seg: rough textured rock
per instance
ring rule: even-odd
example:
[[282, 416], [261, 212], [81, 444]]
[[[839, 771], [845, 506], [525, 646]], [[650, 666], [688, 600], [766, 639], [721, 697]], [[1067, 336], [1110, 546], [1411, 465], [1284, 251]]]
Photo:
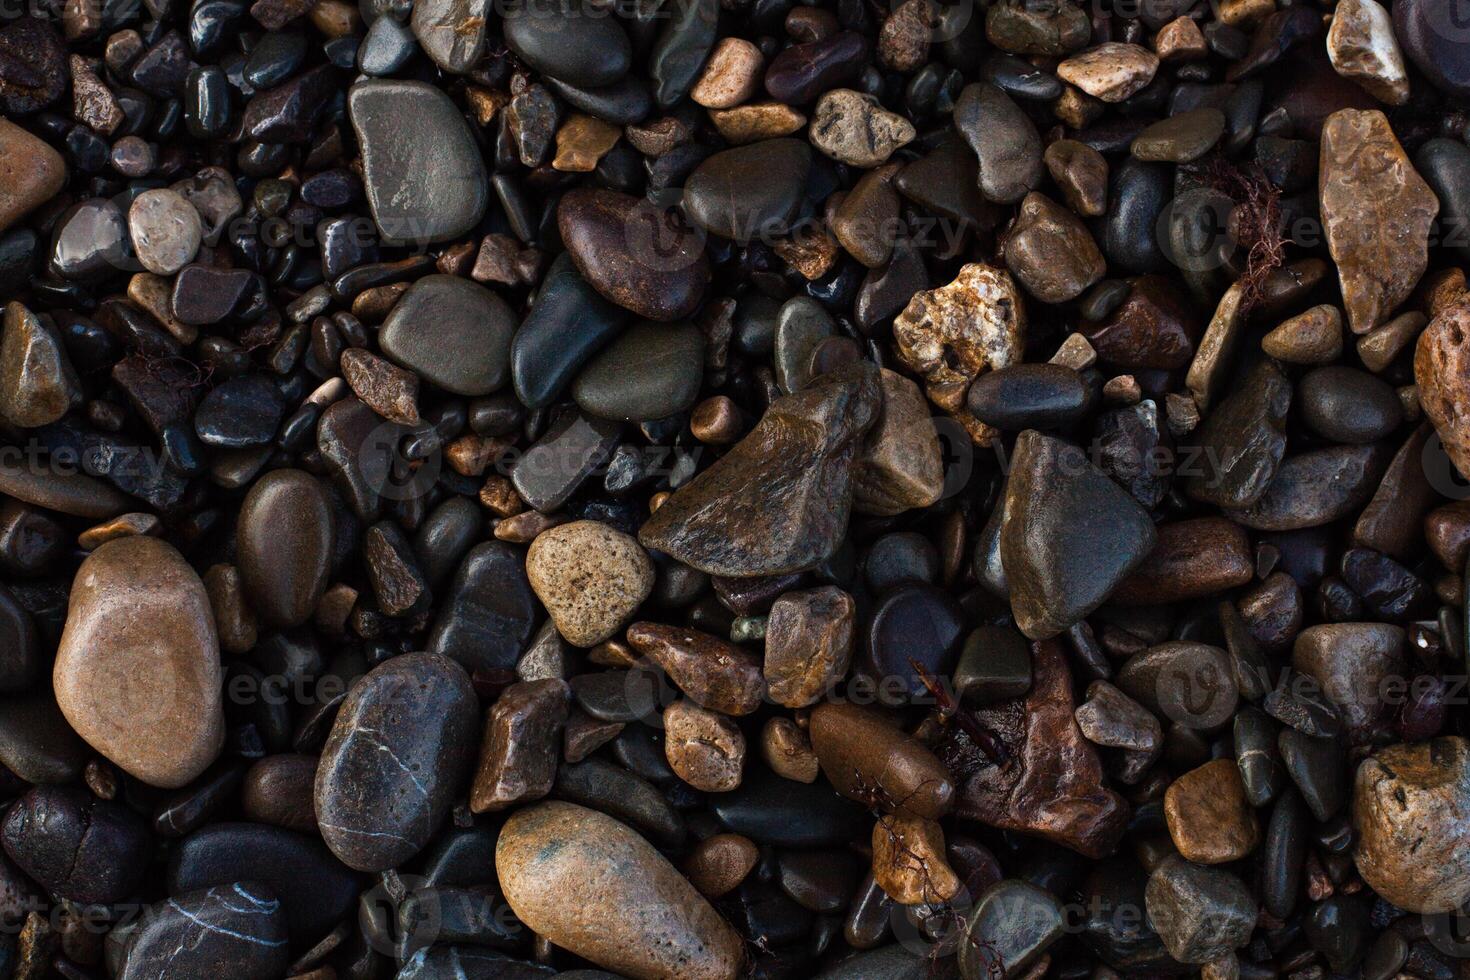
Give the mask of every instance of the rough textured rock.
[[208, 596], [199, 577], [174, 547], [154, 537], [130, 536], [104, 543], [83, 562], [73, 583], [65, 628], [60, 640], [53, 678], [58, 704], [72, 728], [95, 749], [129, 773], [154, 787], [175, 788], [191, 782], [216, 758], [223, 744], [225, 726], [219, 644]]
[[1155, 54], [1137, 45], [1114, 42], [1107, 42], [1074, 55], [1057, 66], [1057, 76], [1097, 99], [1110, 103], [1123, 101], [1143, 88], [1151, 82], [1159, 66], [1159, 59]]
[[797, 708], [812, 705], [834, 684], [846, 675], [851, 662], [856, 610], [852, 596], [833, 585], [820, 588], [785, 592], [773, 603], [767, 618], [764, 659], [764, 675], [772, 699], [786, 707]]
[[1462, 475], [1470, 474], [1470, 305], [1454, 305], [1440, 313], [1419, 336], [1414, 357], [1414, 376], [1418, 386], [1419, 402], [1425, 416], [1433, 423], [1445, 451]]
[[533, 589], [544, 604], [562, 636], [576, 646], [591, 647], [613, 636], [651, 592], [654, 584], [654, 566], [643, 548], [630, 536], [597, 521], [578, 521], [551, 528], [536, 537], [527, 555], [526, 570]]
[[[496, 849], [496, 871], [507, 902], [526, 926], [555, 944], [608, 969], [641, 980], [675, 976], [692, 980], [736, 980], [745, 955], [742, 940], [680, 873], [641, 836], [612, 817], [572, 804], [550, 801], [516, 812], [502, 828]], [[571, 894], [582, 896], [582, 901], [568, 902]]]
[[640, 530], [638, 540], [706, 573], [731, 576], [777, 575], [811, 568], [836, 551], [846, 529], [852, 498], [851, 469], [863, 437], [881, 410], [878, 376], [871, 364], [854, 364], [819, 378], [809, 387], [774, 402], [754, 430], [716, 462], [665, 501]]
[[1439, 210], [1438, 199], [1410, 162], [1381, 111], [1342, 109], [1328, 118], [1322, 129], [1320, 172], [1320, 208], [1330, 251], [1337, 265], [1349, 324], [1354, 333], [1363, 334], [1384, 321], [1407, 298], [1426, 269], [1429, 229]]
[[1033, 687], [1026, 697], [975, 711], [977, 719], [995, 732], [1013, 749], [1011, 757], [1002, 764], [987, 763], [980, 756], [978, 768], [960, 784], [954, 811], [959, 817], [1042, 837], [1096, 859], [1112, 852], [1121, 838], [1128, 818], [1128, 804], [1103, 783], [1102, 768], [1095, 749], [1083, 736], [1075, 720], [1071, 675], [1056, 641], [1033, 643]]
[[1359, 840], [1354, 852], [1355, 863], [1367, 884], [1385, 898], [1409, 912], [1438, 913], [1454, 910], [1470, 897], [1470, 848], [1465, 847], [1465, 834], [1470, 815], [1470, 742], [1451, 736], [1420, 743], [1391, 745], [1362, 762], [1355, 777], [1352, 813]]
[[1327, 36], [1327, 51], [1334, 69], [1341, 75], [1351, 79], [1380, 101], [1390, 105], [1401, 105], [1409, 100], [1410, 84], [1405, 63], [1396, 38], [1391, 16], [1384, 6], [1373, 0], [1343, 0], [1335, 8]]
[[1070, 302], [1103, 277], [1108, 265], [1088, 229], [1077, 215], [1041, 194], [1032, 192], [1022, 201], [1017, 219], [1008, 232], [1005, 244], [1005, 261], [1011, 272], [1032, 295], [1043, 302], [1056, 304]]
[[697, 703], [709, 709], [732, 715], [745, 715], [755, 711], [762, 701], [764, 689], [759, 660], [755, 655], [732, 643], [696, 630], [655, 623], [634, 623], [627, 631], [628, 642], [637, 652], [655, 663], [668, 674], [670, 681]]
[[[980, 373], [1018, 363], [1023, 355], [1026, 333], [1025, 303], [1009, 271], [978, 263], [963, 266], [955, 280], [947, 285], [916, 294], [893, 324], [896, 353], [910, 369], [925, 379], [930, 400], [948, 412], [964, 417], [964, 401], [969, 385]], [[978, 442], [988, 442], [994, 431], [977, 422], [970, 435]]]
[[879, 516], [893, 516], [908, 510], [926, 507], [939, 500], [944, 488], [944, 470], [942, 449], [936, 428], [921, 390], [913, 381], [890, 369], [882, 369], [880, 375], [883, 403], [882, 413], [866, 437], [852, 469], [853, 507], [858, 513]]
[[903, 117], [885, 109], [874, 97], [848, 89], [835, 89], [823, 95], [816, 105], [810, 131], [811, 143], [828, 156], [855, 167], [870, 168], [883, 164], [894, 151], [912, 141], [916, 134], [913, 124]]

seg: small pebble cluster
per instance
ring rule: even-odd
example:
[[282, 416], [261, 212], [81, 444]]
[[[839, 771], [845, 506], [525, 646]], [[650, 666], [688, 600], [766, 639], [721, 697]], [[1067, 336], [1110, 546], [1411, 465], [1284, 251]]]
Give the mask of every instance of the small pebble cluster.
[[246, 0], [40, 1], [0, 14], [0, 980], [1145, 980], [1467, 980], [1470, 976], [1470, 287], [1470, 19], [1453, 0]]

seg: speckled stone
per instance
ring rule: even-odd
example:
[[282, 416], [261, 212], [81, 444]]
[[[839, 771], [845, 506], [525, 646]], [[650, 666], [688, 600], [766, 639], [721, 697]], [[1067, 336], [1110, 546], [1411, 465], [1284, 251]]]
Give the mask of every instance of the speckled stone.
[[534, 591], [547, 609], [562, 636], [575, 646], [591, 647], [613, 636], [653, 590], [654, 568], [646, 552], [634, 538], [597, 521], [585, 520], [559, 525], [536, 536], [527, 555], [527, 573]]

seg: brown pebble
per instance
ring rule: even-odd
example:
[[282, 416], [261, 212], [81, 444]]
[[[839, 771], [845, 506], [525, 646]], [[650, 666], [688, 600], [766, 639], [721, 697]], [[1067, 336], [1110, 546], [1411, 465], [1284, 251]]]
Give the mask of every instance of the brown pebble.
[[627, 629], [627, 639], [635, 650], [661, 667], [677, 687], [697, 703], [711, 710], [735, 716], [750, 714], [759, 707], [766, 690], [759, 661], [754, 654], [717, 637], [692, 629], [648, 622], [636, 622]]
[[872, 836], [872, 873], [876, 882], [891, 899], [901, 905], [935, 904], [949, 901], [959, 890], [961, 882], [945, 859], [944, 833], [937, 821], [916, 817], [884, 814], [875, 825]]
[[1295, 364], [1325, 364], [1336, 360], [1341, 356], [1343, 345], [1342, 315], [1334, 305], [1322, 304], [1283, 322], [1262, 339], [1262, 349], [1273, 358]]
[[709, 837], [695, 845], [680, 868], [700, 893], [711, 899], [718, 898], [730, 892], [747, 877], [759, 859], [759, 847], [749, 839], [738, 834], [722, 833]]
[[350, 348], [341, 355], [340, 364], [345, 378], [359, 398], [382, 417], [404, 425], [416, 425], [419, 421], [417, 402], [419, 377], [361, 348]]
[[738, 787], [742, 778], [746, 747], [743, 734], [733, 720], [722, 714], [706, 709], [686, 698], [671, 705], [662, 714], [665, 753], [670, 766], [679, 777], [697, 790], [712, 793], [728, 792]]
[[556, 153], [551, 166], [556, 171], [575, 173], [587, 173], [595, 170], [601, 158], [611, 151], [623, 133], [617, 126], [587, 114], [573, 113], [556, 132]]
[[764, 59], [759, 48], [748, 40], [734, 36], [721, 39], [710, 54], [698, 79], [689, 94], [693, 102], [710, 109], [729, 109], [747, 101], [760, 91]]
[[771, 698], [786, 707], [799, 708], [813, 704], [846, 675], [851, 662], [857, 608], [851, 596], [836, 587], [828, 586], [816, 589], [785, 592], [772, 604], [766, 623], [764, 673]]
[[1239, 767], [1233, 757], [1215, 760], [1182, 775], [1170, 785], [1164, 799], [1164, 815], [1171, 836], [1182, 857], [1199, 864], [1219, 864], [1243, 859], [1259, 845], [1261, 835], [1258, 817], [1246, 797]]
[[1223, 517], [1205, 517], [1160, 525], [1156, 545], [1143, 562], [1114, 592], [1111, 599], [1127, 604], [1152, 605], [1204, 597], [1249, 583], [1255, 574], [1248, 535], [1240, 526]]
[[761, 744], [762, 758], [775, 773], [783, 778], [808, 784], [814, 782], [819, 774], [819, 763], [806, 734], [791, 718], [775, 717], [768, 720], [762, 731]]
[[257, 760], [246, 773], [241, 792], [241, 805], [245, 816], [254, 821], [278, 826], [301, 833], [317, 835], [317, 824], [313, 800], [314, 783], [319, 760], [316, 755], [294, 754], [276, 754]]
[[853, 704], [828, 702], [818, 705], [811, 713], [810, 734], [812, 745], [824, 773], [840, 793], [875, 809], [931, 819], [942, 817], [951, 805], [954, 789], [945, 766], [926, 746], [876, 713]]
[[731, 145], [741, 145], [768, 139], [791, 135], [804, 127], [807, 122], [806, 116], [790, 106], [775, 102], [762, 102], [721, 110], [710, 110], [710, 118], [722, 138]]
[[557, 771], [562, 727], [567, 719], [570, 702], [570, 689], [564, 680], [554, 678], [516, 683], [505, 689], [487, 712], [478, 765], [470, 791], [470, 809], [475, 813], [494, 812], [542, 798], [551, 790]]
[[258, 621], [245, 596], [242, 578], [236, 566], [222, 563], [210, 567], [202, 577], [217, 627], [222, 650], [233, 655], [244, 655], [255, 647], [258, 637]]
[[714, 445], [728, 445], [738, 440], [743, 431], [743, 423], [739, 409], [731, 399], [723, 395], [715, 395], [697, 404], [692, 411], [690, 419], [690, 431], [698, 441]]
[[32, 210], [60, 193], [67, 180], [66, 165], [61, 155], [48, 144], [24, 129], [5, 119], [0, 119], [0, 232], [4, 232]]
[[135, 512], [121, 515], [113, 519], [89, 528], [78, 536], [78, 545], [85, 550], [92, 551], [105, 542], [121, 537], [136, 535], [159, 536], [162, 532], [162, 526], [158, 517], [153, 514]]

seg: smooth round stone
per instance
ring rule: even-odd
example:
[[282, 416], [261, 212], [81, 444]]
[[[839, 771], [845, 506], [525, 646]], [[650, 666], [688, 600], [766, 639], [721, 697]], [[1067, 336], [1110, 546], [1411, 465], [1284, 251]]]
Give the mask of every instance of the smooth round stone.
[[335, 542], [333, 506], [324, 485], [302, 470], [284, 469], [270, 471], [255, 483], [241, 505], [236, 532], [237, 563], [251, 608], [269, 625], [284, 629], [299, 626], [310, 620], [327, 585]]
[[170, 854], [166, 874], [168, 891], [175, 893], [225, 885], [238, 880], [254, 880], [268, 887], [280, 899], [295, 948], [305, 949], [326, 936], [351, 911], [360, 891], [359, 878], [332, 855], [314, 833], [309, 835], [259, 823], [219, 822], [197, 831], [177, 843]]
[[1065, 90], [1063, 84], [1055, 75], [1034, 66], [1028, 61], [1002, 51], [991, 51], [981, 65], [981, 75], [983, 80], [995, 85], [1014, 98], [1040, 102], [1051, 102], [1061, 97]]
[[[496, 871], [506, 900], [523, 924], [557, 945], [600, 966], [634, 977], [676, 976], [699, 980], [735, 980], [744, 960], [744, 942], [682, 875], [640, 835], [611, 817], [570, 803], [548, 802], [515, 812], [503, 827], [496, 849]], [[566, 901], [571, 893], [582, 896], [578, 902]]]
[[774, 335], [774, 364], [777, 384], [785, 394], [789, 394], [804, 387], [812, 375], [812, 354], [822, 341], [836, 334], [836, 326], [831, 316], [821, 304], [807, 296], [797, 296], [788, 300], [780, 307]]
[[[410, 22], [414, 36], [433, 62], [446, 72], [453, 74], [464, 74], [479, 60], [484, 50], [485, 38], [485, 7], [476, 0], [424, 0], [414, 3]], [[527, 6], [518, 4], [507, 10], [524, 11]], [[393, 17], [381, 17], [372, 26], [387, 20], [392, 21]]]
[[516, 333], [511, 347], [510, 364], [516, 395], [528, 409], [543, 408], [556, 400], [579, 369], [623, 328], [628, 313], [605, 299], [582, 278], [569, 254], [564, 252], [555, 259], [540, 286], [536, 300]]
[[765, 87], [768, 94], [778, 102], [790, 106], [802, 106], [816, 99], [822, 92], [854, 80], [860, 75], [868, 54], [868, 40], [856, 31], [842, 31], [819, 40], [793, 45], [783, 50], [771, 61], [765, 76]]
[[563, 195], [557, 209], [558, 230], [581, 275], [605, 298], [643, 318], [659, 321], [678, 320], [693, 313], [703, 296], [711, 275], [708, 258], [704, 255], [703, 238], [671, 213], [666, 213], [646, 200], [606, 189], [580, 188]]
[[243, 67], [243, 77], [248, 84], [258, 90], [274, 87], [295, 74], [305, 62], [309, 47], [305, 33], [290, 31], [264, 33], [250, 52]]
[[312, 796], [318, 760], [316, 756], [293, 754], [277, 754], [260, 759], [246, 772], [241, 792], [241, 810], [252, 821], [273, 825], [306, 834], [315, 834], [317, 830]]
[[[555, 798], [604, 813], [631, 826], [661, 847], [678, 848], [686, 840], [687, 830], [684, 820], [655, 785], [636, 773], [600, 758], [591, 758], [579, 763], [560, 766], [552, 792]], [[661, 736], [657, 745], [649, 743], [648, 747], [657, 752], [663, 771], [659, 776], [661, 782], [674, 778], [665, 760], [664, 740]]]
[[398, 656], [371, 671], [353, 686], [339, 712], [322, 753], [315, 789], [316, 812], [324, 840], [342, 862], [358, 870], [374, 872], [396, 867], [416, 854], [435, 834], [466, 785], [474, 757], [480, 709], [468, 676], [457, 663], [439, 654], [421, 653]]
[[1224, 133], [1226, 120], [1224, 115], [1218, 108], [1206, 107], [1177, 114], [1146, 127], [1133, 141], [1130, 150], [1135, 159], [1152, 162], [1188, 163], [1198, 159], [1214, 147]]
[[853, 704], [823, 703], [813, 708], [809, 730], [813, 749], [830, 782], [847, 797], [908, 817], [937, 820], [947, 812], [953, 799], [953, 786], [944, 765], [927, 747], [879, 715]]
[[144, 192], [134, 199], [127, 215], [134, 255], [145, 270], [160, 275], [171, 275], [193, 260], [202, 241], [202, 223], [198, 211], [178, 193], [166, 188], [156, 188]]
[[119, 205], [111, 200], [97, 198], [80, 202], [69, 209], [56, 221], [52, 235], [50, 268], [54, 273], [64, 279], [83, 282], [97, 280], [118, 272], [135, 268], [126, 220]]
[[58, 705], [70, 724], [92, 747], [132, 775], [154, 787], [177, 788], [193, 780], [217, 757], [224, 740], [219, 643], [208, 596], [197, 574], [171, 545], [152, 537], [130, 536], [103, 543], [82, 563], [75, 578], [53, 674]]
[[1209, 730], [1226, 723], [1234, 714], [1239, 696], [1229, 655], [1225, 650], [1207, 644], [1189, 641], [1169, 641], [1150, 648], [1129, 658], [1119, 671], [1116, 681], [1118, 687], [1164, 720], [1192, 729]]
[[763, 767], [751, 766], [737, 790], [711, 797], [709, 806], [727, 829], [761, 843], [780, 847], [807, 848], [848, 845], [852, 840], [869, 835], [871, 818], [863, 807], [839, 795], [826, 782], [800, 783], [786, 779]]
[[801, 852], [792, 851], [781, 854], [778, 860], [779, 882], [784, 892], [804, 908], [817, 913], [835, 913], [843, 910], [852, 896], [859, 879], [857, 863], [851, 855], [837, 851]]
[[878, 599], [871, 614], [866, 636], [866, 666], [876, 681], [892, 684], [895, 678], [913, 698], [928, 690], [910, 662], [917, 661], [933, 680], [949, 676], [958, 655], [965, 624], [962, 610], [949, 594], [933, 586], [917, 583], [910, 583], [896, 587]]
[[[1460, 141], [1442, 137], [1429, 140], [1422, 145], [1414, 155], [1415, 168], [1430, 186], [1440, 202], [1439, 223], [1442, 228], [1465, 228], [1470, 220], [1470, 148]], [[1470, 241], [1458, 236], [1451, 236], [1453, 240], [1444, 243], [1453, 247], [1462, 260], [1470, 257]]]
[[1392, 433], [1403, 421], [1403, 407], [1393, 387], [1379, 377], [1358, 369], [1344, 366], [1326, 366], [1309, 371], [1299, 382], [1297, 400], [1305, 423], [1324, 438], [1336, 443], [1365, 444], [1374, 442]]
[[683, 209], [691, 221], [710, 232], [742, 243], [781, 235], [795, 217], [802, 202], [811, 165], [811, 147], [805, 140], [781, 137], [725, 150], [708, 157], [684, 182]]
[[489, 187], [482, 157], [464, 117], [442, 89], [420, 81], [368, 79], [356, 82], [348, 92], [349, 113], [361, 149], [365, 190], [372, 215], [387, 244], [430, 243], [463, 236], [478, 224], [488, 204]]
[[1265, 494], [1251, 507], [1228, 513], [1231, 519], [1249, 528], [1271, 531], [1288, 531], [1321, 526], [1356, 512], [1370, 499], [1390, 458], [1391, 449], [1380, 443], [1360, 446], [1331, 446], [1287, 458], [1280, 466]]
[[940, 563], [938, 552], [926, 537], [916, 532], [893, 532], [877, 539], [869, 550], [864, 561], [864, 577], [870, 589], [877, 595], [894, 586], [910, 581], [932, 584], [939, 579]]
[[610, 11], [589, 9], [580, 3], [566, 3], [555, 0], [531, 0], [506, 6], [502, 20], [506, 45], [531, 67], [556, 79], [581, 87], [595, 88], [615, 84], [629, 72], [632, 61], [632, 49], [627, 35]]
[[1104, 219], [1100, 244], [1112, 267], [1132, 273], [1163, 272], [1171, 268], [1165, 259], [1158, 237], [1159, 219], [1173, 196], [1172, 169], [1164, 165], [1141, 162], [1130, 158], [1114, 169], [1108, 211]]
[[201, 400], [194, 418], [195, 432], [206, 445], [224, 449], [241, 449], [266, 445], [273, 440], [286, 409], [285, 401], [279, 389], [268, 377], [252, 374], [230, 379], [214, 388]]
[[511, 546], [494, 541], [482, 543], [471, 549], [460, 564], [445, 600], [441, 605], [428, 642], [428, 650], [456, 660], [470, 670], [512, 668], [531, 637], [540, 614], [526, 574], [522, 555]]
[[1061, 905], [1053, 894], [1025, 881], [1006, 879], [995, 884], [979, 897], [966, 925], [964, 936], [960, 942], [958, 959], [961, 976], [968, 980], [987, 980], [998, 969], [1006, 976], [1019, 975], [1061, 937], [1065, 931]]
[[452, 393], [472, 396], [489, 394], [501, 388], [507, 380], [511, 340], [516, 328], [514, 314], [499, 296], [475, 282], [455, 276], [436, 274], [417, 279], [396, 303], [378, 333], [379, 346], [385, 356], [429, 382]]
[[118, 980], [151, 980], [155, 978], [225, 976], [242, 980], [267, 980], [284, 975], [290, 961], [286, 920], [280, 903], [268, 889], [250, 880], [178, 895], [146, 909], [135, 932], [128, 936], [125, 961]]
[[651, 560], [636, 539], [598, 521], [586, 520], [560, 525], [538, 535], [527, 553], [526, 570], [532, 587], [545, 606], [562, 636], [575, 646], [590, 647], [611, 637], [652, 592], [655, 574]]
[[1425, 742], [1387, 746], [1361, 764], [1355, 777], [1352, 812], [1358, 840], [1353, 859], [1365, 882], [1382, 897], [1409, 912], [1425, 914], [1447, 912], [1459, 907], [1470, 895], [1470, 850], [1464, 846], [1464, 815], [1470, 808], [1470, 743], [1459, 737], [1444, 737]]
[[986, 200], [1000, 204], [1014, 203], [1039, 186], [1043, 172], [1043, 149], [1040, 136], [1034, 123], [1004, 91], [990, 83], [972, 83], [962, 91], [954, 109], [955, 126], [979, 159], [979, 189]]
[[1326, 821], [1336, 814], [1344, 802], [1347, 794], [1344, 772], [1344, 751], [1335, 736], [1316, 737], [1290, 727], [1282, 730], [1278, 738], [1278, 749], [1287, 773], [1314, 817], [1320, 821]]
[[143, 885], [150, 855], [151, 842], [146, 823], [137, 813], [120, 803], [99, 799], [79, 786], [50, 786], [33, 788], [9, 808], [0, 830], [6, 855], [31, 878], [56, 897], [83, 903], [117, 903], [135, 894]]
[[666, 418], [689, 409], [696, 401], [703, 378], [705, 347], [704, 334], [688, 321], [667, 324], [645, 321], [635, 324], [587, 363], [572, 386], [572, 397], [586, 413], [604, 418], [632, 422]]
[[1451, 97], [1470, 98], [1470, 51], [1466, 51], [1467, 30], [1463, 13], [1456, 3], [1442, 0], [1394, 0], [1392, 7], [1395, 34], [1405, 53], [1435, 86]]
[[380, 77], [394, 74], [408, 62], [418, 50], [418, 45], [411, 31], [392, 17], [379, 17], [370, 27], [358, 51], [357, 61], [359, 69], [365, 74]]
[[970, 387], [967, 397], [967, 407], [976, 418], [1005, 431], [1020, 431], [1026, 429], [1055, 429], [1064, 427], [1079, 419], [1091, 402], [1091, 389], [1076, 370], [1060, 365], [1047, 363], [1029, 363], [1015, 365], [981, 375]]
[[26, 782], [36, 784], [68, 783], [77, 780], [91, 755], [89, 748], [70, 727], [47, 689], [25, 695], [0, 700], [0, 764]]
[[1313, 906], [1303, 921], [1305, 935], [1310, 946], [1325, 957], [1334, 974], [1347, 975], [1365, 955], [1368, 938], [1373, 932], [1368, 903], [1361, 897], [1346, 895], [1334, 895]]

